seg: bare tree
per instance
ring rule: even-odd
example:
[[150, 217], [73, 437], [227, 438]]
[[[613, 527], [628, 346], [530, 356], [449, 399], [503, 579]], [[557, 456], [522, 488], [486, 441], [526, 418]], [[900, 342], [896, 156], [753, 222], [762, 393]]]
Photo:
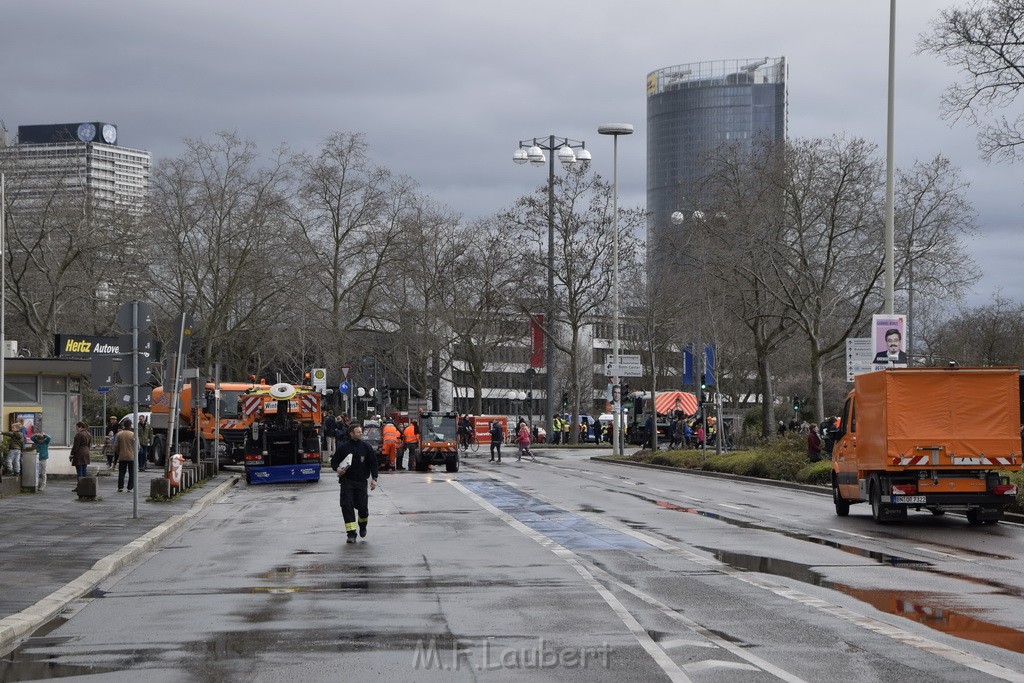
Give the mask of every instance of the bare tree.
[[289, 215], [299, 234], [304, 264], [303, 289], [309, 309], [315, 313], [326, 336], [323, 340], [324, 359], [331, 368], [339, 366], [359, 343], [356, 338], [363, 331], [388, 329], [385, 298], [389, 278], [404, 258], [400, 237], [421, 201], [412, 182], [372, 163], [362, 134], [334, 133], [326, 138], [318, 152], [296, 154], [289, 161], [297, 176], [296, 197]]
[[[457, 241], [461, 246], [461, 255], [455, 260], [453, 277], [458, 284], [455, 309], [451, 311], [450, 326], [457, 346], [456, 360], [464, 364], [474, 392], [473, 412], [478, 415], [483, 413], [482, 406], [484, 375], [489, 366], [493, 368], [500, 349], [520, 343], [528, 333], [528, 318], [510, 302], [515, 301], [522, 274], [521, 266], [514, 256], [514, 234], [511, 226], [495, 216], [458, 229]], [[509, 382], [510, 389], [516, 382]]]
[[[567, 376], [571, 405], [571, 422], [576, 425], [580, 404], [581, 341], [584, 330], [598, 319], [608, 319], [612, 280], [612, 187], [598, 175], [590, 173], [589, 164], [582, 164], [555, 180], [555, 235], [554, 272], [556, 299], [553, 320], [544, 319], [542, 325], [545, 334], [553, 340], [555, 348], [565, 356], [568, 366], [563, 374]], [[546, 301], [548, 214], [546, 186], [518, 201], [505, 218], [521, 231], [520, 256], [523, 266], [523, 278], [518, 301], [519, 307], [539, 323], [537, 315], [540, 302]], [[638, 243], [635, 237], [645, 218], [642, 210], [620, 210], [619, 229], [619, 265], [625, 264], [623, 286], [635, 286], [637, 278], [630, 279], [628, 264], [635, 263]], [[570, 429], [572, 443], [578, 443], [579, 431]], [[585, 362], [590, 365], [591, 355], [588, 349]]]
[[230, 372], [244, 376], [253, 370], [262, 339], [281, 332], [294, 305], [297, 282], [294, 244], [284, 219], [287, 199], [285, 170], [280, 158], [258, 169], [256, 143], [241, 140], [235, 133], [221, 132], [213, 141], [187, 140], [185, 153], [158, 166], [154, 174], [150, 226], [153, 263], [152, 272], [157, 305], [170, 320], [182, 311], [194, 314], [201, 347], [192, 349], [199, 363], [208, 364], [220, 357]]
[[930, 336], [925, 351], [925, 356], [932, 364], [941, 365], [951, 361], [963, 365], [994, 366], [1020, 366], [1024, 361], [1024, 304], [1014, 302], [998, 294], [992, 303], [973, 310], [962, 309], [950, 315]]
[[110, 333], [119, 298], [138, 294], [140, 243], [136, 214], [127, 207], [101, 201], [86, 189], [84, 171], [69, 164], [63, 172], [51, 170], [41, 176], [33, 159], [20, 157], [15, 146], [13, 152], [0, 158], [6, 177], [6, 224], [4, 257], [7, 271], [6, 295], [13, 315], [13, 329], [23, 334], [33, 353], [44, 356], [52, 347], [54, 334], [63, 329], [73, 329], [81, 333]]
[[783, 147], [769, 139], [758, 139], [751, 148], [737, 144], [721, 146], [706, 161], [708, 172], [691, 200], [692, 210], [683, 221], [695, 236], [696, 270], [708, 280], [704, 298], [718, 300], [718, 310], [726, 311], [744, 326], [752, 343], [758, 390], [761, 396], [761, 436], [768, 437], [775, 433], [775, 392], [771, 362], [774, 355], [796, 332], [792, 313], [786, 304], [773, 293], [772, 260], [765, 255], [780, 239], [784, 225], [782, 179]]
[[1024, 0], [975, 0], [969, 7], [944, 9], [933, 23], [931, 33], [919, 37], [918, 52], [934, 54], [962, 72], [962, 79], [948, 87], [943, 99], [943, 109], [946, 116], [954, 120], [966, 118], [971, 125], [979, 126], [978, 145], [984, 158], [1018, 159], [1024, 149], [1024, 114], [1016, 113], [1006, 116], [998, 112], [1011, 108], [1024, 85]]

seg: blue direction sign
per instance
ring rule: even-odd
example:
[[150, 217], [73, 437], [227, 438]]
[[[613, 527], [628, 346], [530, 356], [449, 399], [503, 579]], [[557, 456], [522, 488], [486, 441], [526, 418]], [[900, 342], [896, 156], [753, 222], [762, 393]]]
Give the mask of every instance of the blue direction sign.
[[348, 394], [350, 387], [349, 381], [344, 381], [340, 383], [339, 388], [340, 393]]

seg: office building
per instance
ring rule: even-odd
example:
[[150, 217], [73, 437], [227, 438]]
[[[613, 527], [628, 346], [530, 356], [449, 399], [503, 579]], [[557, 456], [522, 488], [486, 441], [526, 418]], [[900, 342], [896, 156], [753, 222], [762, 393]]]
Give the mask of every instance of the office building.
[[685, 224], [675, 226], [671, 221], [671, 214], [680, 209], [681, 189], [703, 176], [702, 158], [721, 144], [738, 141], [750, 145], [758, 136], [765, 135], [779, 141], [785, 140], [787, 123], [786, 68], [785, 57], [701, 62], [662, 68], [647, 75], [647, 172], [648, 248], [653, 252], [658, 251], [662, 232], [685, 230]]

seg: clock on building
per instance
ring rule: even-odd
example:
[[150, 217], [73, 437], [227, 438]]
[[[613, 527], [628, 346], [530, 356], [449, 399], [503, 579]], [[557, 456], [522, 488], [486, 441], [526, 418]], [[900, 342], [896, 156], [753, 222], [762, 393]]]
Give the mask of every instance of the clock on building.
[[104, 141], [109, 144], [115, 144], [117, 137], [117, 131], [116, 126], [109, 124], [103, 124], [101, 133]]
[[95, 138], [96, 132], [96, 126], [91, 123], [81, 123], [77, 129], [77, 137], [80, 142], [90, 142]]

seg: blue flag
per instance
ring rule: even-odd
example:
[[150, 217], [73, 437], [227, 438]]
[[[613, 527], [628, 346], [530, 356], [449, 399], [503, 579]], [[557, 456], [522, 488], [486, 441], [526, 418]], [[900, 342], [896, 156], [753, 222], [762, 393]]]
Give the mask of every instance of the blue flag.
[[715, 386], [714, 373], [714, 365], [715, 361], [714, 356], [714, 348], [712, 344], [706, 344], [705, 350], [704, 383], [709, 386]]
[[693, 349], [692, 344], [687, 344], [682, 351], [682, 386], [685, 387], [693, 384], [694, 380], [693, 363]]

